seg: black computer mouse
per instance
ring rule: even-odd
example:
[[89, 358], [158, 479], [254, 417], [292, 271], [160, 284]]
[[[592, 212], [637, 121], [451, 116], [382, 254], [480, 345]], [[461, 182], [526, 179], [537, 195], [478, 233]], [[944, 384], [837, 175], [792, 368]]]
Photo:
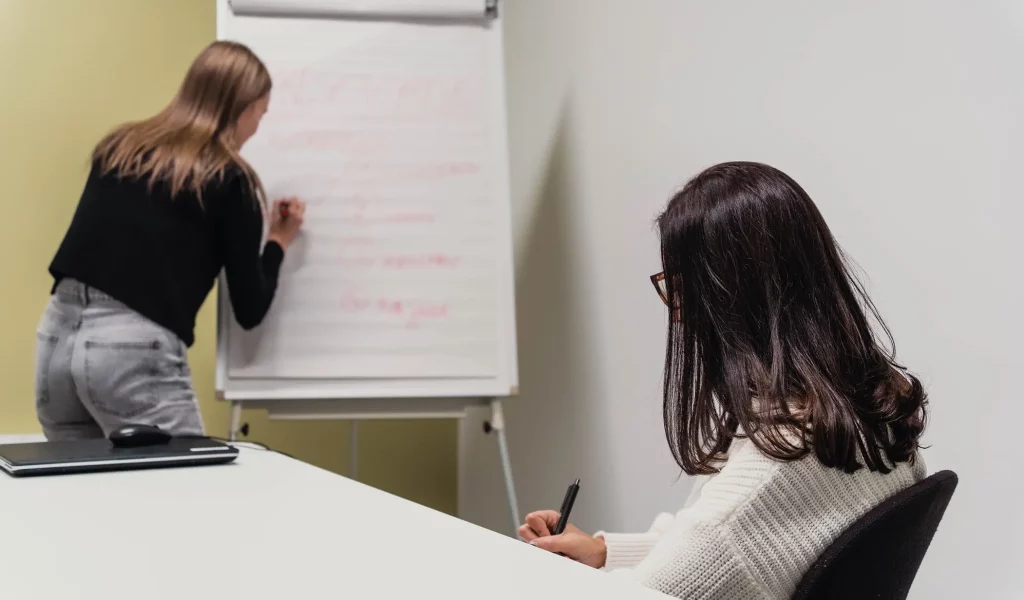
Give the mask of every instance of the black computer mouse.
[[134, 447], [166, 444], [172, 439], [172, 435], [156, 426], [144, 425], [127, 425], [109, 433], [109, 439], [114, 446], [119, 447]]

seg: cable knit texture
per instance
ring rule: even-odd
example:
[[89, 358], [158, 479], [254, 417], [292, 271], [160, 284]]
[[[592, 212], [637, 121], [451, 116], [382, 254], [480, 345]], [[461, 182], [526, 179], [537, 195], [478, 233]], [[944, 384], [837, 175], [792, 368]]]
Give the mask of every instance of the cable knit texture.
[[608, 550], [606, 570], [617, 570], [651, 588], [687, 600], [784, 600], [790, 598], [803, 574], [832, 541], [854, 521], [883, 500], [927, 476], [920, 455], [913, 465], [903, 463], [886, 476], [863, 469], [851, 475], [823, 466], [812, 456], [785, 464], [763, 456], [749, 440], [736, 440], [721, 472], [707, 479], [687, 507], [675, 515], [661, 514], [647, 534], [597, 534], [605, 538]]

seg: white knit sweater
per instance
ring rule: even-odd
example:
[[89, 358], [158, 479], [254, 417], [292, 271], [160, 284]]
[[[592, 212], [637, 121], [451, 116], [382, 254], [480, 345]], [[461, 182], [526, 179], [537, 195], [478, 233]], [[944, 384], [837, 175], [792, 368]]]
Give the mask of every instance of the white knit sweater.
[[677, 597], [692, 600], [782, 600], [790, 598], [803, 574], [832, 541], [859, 517], [886, 498], [924, 478], [927, 472], [919, 455], [914, 465], [903, 463], [886, 476], [863, 469], [851, 475], [822, 466], [813, 456], [785, 464], [763, 456], [749, 440], [735, 440], [721, 472], [704, 480], [685, 508], [675, 515], [661, 514], [647, 533], [635, 534], [598, 533], [607, 541], [607, 570], [620, 570], [646, 586]]

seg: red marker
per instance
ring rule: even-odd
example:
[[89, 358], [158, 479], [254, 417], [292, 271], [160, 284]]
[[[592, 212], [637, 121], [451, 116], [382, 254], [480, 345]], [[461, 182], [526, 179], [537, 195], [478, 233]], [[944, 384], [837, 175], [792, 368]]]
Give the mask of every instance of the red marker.
[[288, 205], [286, 204], [282, 204], [279, 209], [280, 215], [282, 219], [287, 219], [289, 216], [289, 212]]

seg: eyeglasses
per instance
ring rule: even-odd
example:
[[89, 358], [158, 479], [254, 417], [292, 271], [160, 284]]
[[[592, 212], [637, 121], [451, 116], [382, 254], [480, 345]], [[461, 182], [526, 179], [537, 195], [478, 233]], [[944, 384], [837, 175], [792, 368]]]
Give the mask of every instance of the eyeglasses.
[[656, 290], [659, 296], [667, 307], [670, 305], [668, 298], [667, 285], [664, 272], [660, 272], [651, 276], [650, 279]]

